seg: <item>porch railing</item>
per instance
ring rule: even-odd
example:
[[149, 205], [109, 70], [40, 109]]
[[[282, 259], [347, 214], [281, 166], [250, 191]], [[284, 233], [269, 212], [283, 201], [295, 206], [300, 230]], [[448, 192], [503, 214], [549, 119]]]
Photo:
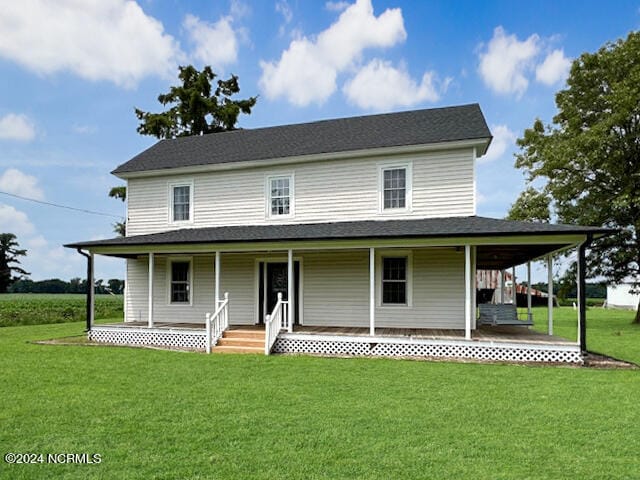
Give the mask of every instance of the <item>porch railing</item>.
[[271, 314], [266, 316], [265, 321], [265, 355], [269, 355], [278, 336], [281, 330], [289, 330], [288, 307], [287, 309], [288, 302], [282, 300], [282, 293], [278, 293], [277, 298], [277, 302]]
[[229, 295], [227, 291], [224, 295], [224, 300], [217, 300], [217, 308], [213, 314], [207, 313], [206, 316], [206, 352], [210, 354], [212, 346], [215, 346], [225, 330], [229, 327], [228, 318], [228, 311]]

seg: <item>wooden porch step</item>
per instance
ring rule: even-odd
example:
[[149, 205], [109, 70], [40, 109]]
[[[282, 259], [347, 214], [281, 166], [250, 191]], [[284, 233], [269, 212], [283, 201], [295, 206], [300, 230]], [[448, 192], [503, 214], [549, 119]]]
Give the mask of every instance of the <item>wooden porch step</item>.
[[231, 338], [223, 336], [219, 341], [217, 345], [222, 346], [228, 346], [255, 347], [264, 348], [264, 337], [259, 339], [252, 337], [231, 337]]
[[259, 339], [264, 340], [265, 336], [264, 330], [248, 329], [230, 329], [223, 332], [223, 338], [232, 338], [255, 339]]
[[212, 349], [212, 353], [237, 353], [260, 354], [264, 354], [264, 341], [265, 335], [264, 328], [250, 327], [241, 327], [233, 326], [224, 331], [216, 346]]
[[220, 345], [216, 345], [211, 351], [218, 354], [232, 353], [249, 354], [264, 354], [264, 347], [244, 346], [236, 346]]

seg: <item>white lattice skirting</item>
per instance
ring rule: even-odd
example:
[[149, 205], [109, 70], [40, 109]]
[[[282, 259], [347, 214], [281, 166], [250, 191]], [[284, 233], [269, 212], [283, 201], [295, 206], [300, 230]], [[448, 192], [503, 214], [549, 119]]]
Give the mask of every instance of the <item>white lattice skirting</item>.
[[583, 360], [578, 347], [568, 346], [503, 344], [478, 342], [428, 341], [422, 342], [395, 342], [385, 339], [384, 343], [368, 341], [353, 338], [349, 340], [331, 339], [296, 338], [282, 335], [276, 342], [274, 346], [274, 353], [302, 353], [345, 356], [415, 357], [430, 358], [468, 359], [477, 360], [534, 363], [555, 363], [582, 364]]
[[204, 350], [206, 346], [206, 336], [205, 332], [182, 330], [178, 331], [155, 329], [123, 328], [109, 328], [103, 327], [92, 329], [88, 335], [89, 340], [93, 341], [118, 345], [141, 346], [173, 347], [198, 350]]

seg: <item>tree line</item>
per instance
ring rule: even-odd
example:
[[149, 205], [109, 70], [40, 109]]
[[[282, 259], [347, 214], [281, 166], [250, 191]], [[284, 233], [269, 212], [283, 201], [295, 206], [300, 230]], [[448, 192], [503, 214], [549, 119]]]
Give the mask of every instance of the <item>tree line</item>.
[[[66, 281], [59, 279], [49, 279], [38, 281], [22, 278], [12, 283], [7, 289], [7, 293], [50, 293], [54, 294], [69, 293], [86, 293], [87, 289], [87, 280], [76, 277]], [[124, 280], [116, 279], [110, 279], [105, 282], [103, 279], [97, 279], [94, 284], [96, 294], [123, 294], [124, 290]]]

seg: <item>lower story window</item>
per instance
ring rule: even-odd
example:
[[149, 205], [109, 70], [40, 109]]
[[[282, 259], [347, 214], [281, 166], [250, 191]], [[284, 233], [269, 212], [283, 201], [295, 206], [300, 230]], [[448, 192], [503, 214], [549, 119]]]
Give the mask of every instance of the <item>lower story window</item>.
[[171, 288], [170, 295], [171, 303], [190, 303], [190, 261], [173, 261], [171, 264]]
[[407, 305], [407, 257], [383, 257], [382, 280], [382, 305]]

